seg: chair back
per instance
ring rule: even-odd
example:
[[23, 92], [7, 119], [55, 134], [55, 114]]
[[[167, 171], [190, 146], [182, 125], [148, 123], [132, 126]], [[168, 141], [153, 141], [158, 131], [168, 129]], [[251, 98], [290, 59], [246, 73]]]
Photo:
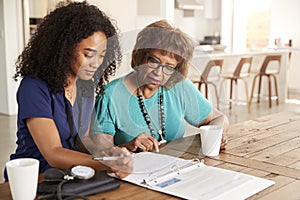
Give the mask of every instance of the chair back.
[[[267, 73], [278, 74], [280, 72], [281, 60], [281, 55], [267, 55], [263, 63], [261, 68], [260, 69], [260, 73], [263, 74], [269, 74]], [[278, 62], [277, 68], [274, 70], [270, 70], [270, 72], [267, 71], [268, 68], [271, 68], [269, 67], [271, 62]]]
[[239, 62], [233, 74], [234, 77], [245, 77], [249, 76], [251, 68], [252, 63], [252, 59], [254, 59], [250, 56], [251, 57], [242, 57]]
[[202, 81], [206, 82], [208, 79], [210, 73], [213, 68], [215, 67], [219, 68], [219, 71], [221, 71], [223, 64], [223, 60], [221, 59], [216, 59], [214, 60], [210, 60], [207, 64], [201, 75], [201, 81]]

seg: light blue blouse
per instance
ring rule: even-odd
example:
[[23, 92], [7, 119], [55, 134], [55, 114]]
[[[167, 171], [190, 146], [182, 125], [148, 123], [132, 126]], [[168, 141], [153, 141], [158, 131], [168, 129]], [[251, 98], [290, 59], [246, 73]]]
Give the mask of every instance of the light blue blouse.
[[[138, 98], [130, 93], [124, 83], [124, 77], [121, 78], [114, 80], [105, 87], [105, 94], [100, 96], [96, 99], [95, 110], [95, 114], [92, 120], [91, 129], [91, 134], [106, 133], [114, 136], [115, 145], [118, 145], [126, 143], [132, 140], [141, 133], [145, 132], [151, 134], [142, 114], [138, 101]], [[164, 110], [166, 121], [166, 132], [165, 139], [168, 141], [183, 137], [185, 130], [185, 120], [191, 125], [196, 126], [209, 115], [212, 110], [212, 106], [203, 95], [199, 92], [195, 86], [190, 80], [186, 78], [168, 90], [162, 88]], [[161, 128], [159, 121], [158, 92], [156, 92], [152, 97], [144, 100], [147, 111], [150, 115], [154, 130], [156, 132]], [[157, 140], [159, 138], [157, 133], [156, 138]]]

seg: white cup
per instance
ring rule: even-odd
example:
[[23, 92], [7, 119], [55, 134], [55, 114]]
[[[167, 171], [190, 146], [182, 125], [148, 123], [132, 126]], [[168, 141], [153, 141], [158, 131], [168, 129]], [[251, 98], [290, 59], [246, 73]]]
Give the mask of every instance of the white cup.
[[217, 126], [213, 125], [203, 125], [205, 126], [201, 126], [199, 132], [200, 130], [201, 143], [202, 153], [206, 156], [218, 156], [219, 154], [222, 136], [223, 131], [222, 127]]
[[11, 160], [6, 163], [6, 167], [8, 176], [10, 189], [12, 197], [15, 200], [31, 200], [35, 199], [37, 190], [38, 179], [39, 169], [39, 160], [31, 158], [21, 158], [17, 159]]

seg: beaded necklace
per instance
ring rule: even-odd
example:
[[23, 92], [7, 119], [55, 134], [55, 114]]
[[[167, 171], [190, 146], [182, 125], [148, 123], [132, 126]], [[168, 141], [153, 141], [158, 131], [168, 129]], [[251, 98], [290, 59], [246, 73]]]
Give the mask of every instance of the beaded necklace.
[[[161, 143], [163, 143], [167, 141], [164, 139], [165, 135], [165, 130], [166, 132], [165, 125], [165, 116], [163, 102], [163, 96], [161, 90], [158, 95], [159, 112], [160, 116], [160, 123], [161, 129], [160, 129], [157, 127], [156, 127], [158, 131], [160, 144]], [[145, 104], [144, 100], [141, 94], [140, 88], [138, 88], [137, 91], [137, 95], [140, 108], [146, 122], [146, 124], [147, 124], [151, 134], [151, 136], [155, 138], [156, 135], [152, 124], [150, 115], [149, 115], [147, 110]]]

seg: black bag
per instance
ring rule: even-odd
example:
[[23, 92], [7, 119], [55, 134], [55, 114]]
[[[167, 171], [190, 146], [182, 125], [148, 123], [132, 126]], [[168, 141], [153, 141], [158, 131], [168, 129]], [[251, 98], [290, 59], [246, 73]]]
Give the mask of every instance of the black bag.
[[38, 188], [37, 190], [38, 194], [38, 199], [61, 199], [58, 197], [63, 197], [63, 199], [71, 199], [79, 197], [83, 199], [87, 199], [85, 196], [94, 194], [115, 189], [120, 188], [120, 183], [116, 182], [114, 178], [107, 175], [106, 171], [97, 171], [93, 177], [89, 179], [80, 179], [76, 178], [73, 180], [64, 180], [60, 179], [60, 180], [55, 179], [51, 180], [46, 180], [38, 184]]

